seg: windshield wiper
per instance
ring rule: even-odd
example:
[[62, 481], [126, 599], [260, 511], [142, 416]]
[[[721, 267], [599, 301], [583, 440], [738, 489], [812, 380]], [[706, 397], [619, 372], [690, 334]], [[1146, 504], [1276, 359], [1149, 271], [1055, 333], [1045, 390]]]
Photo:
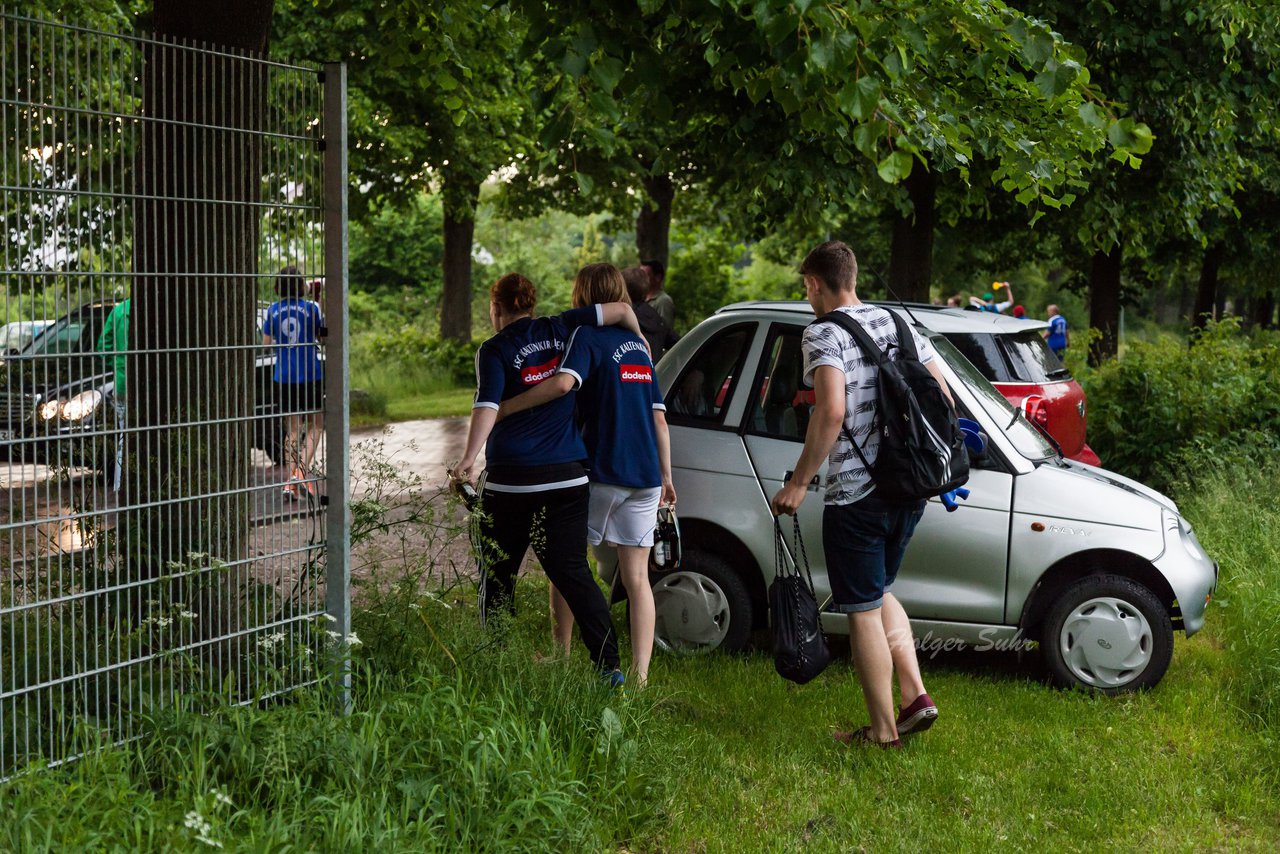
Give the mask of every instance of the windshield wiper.
[[1051, 445], [1059, 457], [1066, 458], [1060, 445], [1052, 435], [1043, 426], [1031, 419], [1026, 418], [1022, 406], [1014, 406], [1014, 414], [1007, 425], [1003, 428], [1006, 435], [1011, 427], [1021, 418], [1043, 436]]

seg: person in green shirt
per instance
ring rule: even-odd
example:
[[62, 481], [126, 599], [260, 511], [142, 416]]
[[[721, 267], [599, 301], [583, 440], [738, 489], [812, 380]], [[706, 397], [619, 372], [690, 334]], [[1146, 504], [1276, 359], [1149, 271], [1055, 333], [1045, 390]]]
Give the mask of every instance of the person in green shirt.
[[114, 379], [114, 406], [117, 434], [115, 468], [113, 475], [113, 491], [119, 492], [122, 477], [124, 456], [124, 432], [126, 421], [125, 406], [127, 363], [127, 353], [129, 345], [129, 324], [132, 299], [125, 299], [114, 307], [107, 318], [97, 343], [97, 350], [110, 355]]

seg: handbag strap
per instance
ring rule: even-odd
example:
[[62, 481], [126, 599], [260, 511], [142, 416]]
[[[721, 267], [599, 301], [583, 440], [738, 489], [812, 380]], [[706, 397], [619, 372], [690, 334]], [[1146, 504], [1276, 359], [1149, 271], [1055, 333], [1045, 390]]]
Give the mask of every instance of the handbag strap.
[[793, 516], [793, 523], [794, 535], [797, 547], [796, 550], [803, 564], [804, 572], [811, 594], [816, 595], [816, 590], [811, 576], [809, 563], [801, 534], [800, 522], [797, 514]]
[[[794, 569], [788, 572], [785, 536], [782, 531], [779, 518], [775, 517], [775, 555], [776, 569], [775, 576], [780, 577], [786, 577], [793, 574], [806, 580], [811, 593], [816, 595], [806, 550], [803, 542], [798, 515], [794, 515], [793, 520], [793, 532], [796, 545], [794, 550], [795, 558], [791, 562]], [[799, 571], [803, 566], [803, 577]]]

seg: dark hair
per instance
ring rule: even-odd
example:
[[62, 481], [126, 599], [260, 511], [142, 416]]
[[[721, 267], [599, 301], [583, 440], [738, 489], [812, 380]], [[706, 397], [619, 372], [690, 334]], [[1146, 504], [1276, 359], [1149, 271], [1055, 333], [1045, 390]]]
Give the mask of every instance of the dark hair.
[[286, 298], [302, 298], [306, 291], [306, 285], [298, 268], [294, 266], [286, 266], [281, 269], [277, 276], [275, 287], [278, 294]]
[[809, 253], [800, 267], [800, 271], [803, 276], [814, 276], [831, 292], [852, 291], [856, 286], [858, 268], [855, 255], [850, 247], [840, 241], [833, 240], [822, 244]]
[[531, 312], [537, 302], [536, 288], [530, 280], [518, 273], [512, 272], [504, 275], [495, 281], [490, 290], [490, 299], [505, 315], [521, 315]]
[[598, 303], [628, 302], [627, 290], [622, 274], [614, 265], [607, 263], [593, 263], [585, 266], [578, 271], [572, 287], [572, 303], [575, 308]]
[[642, 266], [649, 268], [653, 275], [660, 279], [665, 278], [665, 265], [660, 261], [655, 259], [642, 261]]
[[633, 306], [644, 303], [652, 284], [650, 275], [643, 267], [635, 266], [622, 270], [622, 274], [625, 284], [627, 293]]

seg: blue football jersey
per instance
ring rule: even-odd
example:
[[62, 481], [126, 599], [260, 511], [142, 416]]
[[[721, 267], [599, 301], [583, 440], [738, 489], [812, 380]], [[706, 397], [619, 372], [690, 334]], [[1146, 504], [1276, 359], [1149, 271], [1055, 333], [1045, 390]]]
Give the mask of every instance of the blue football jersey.
[[[561, 361], [570, 333], [579, 326], [601, 324], [603, 315], [601, 307], [595, 305], [569, 311], [555, 317], [523, 318], [512, 323], [481, 345], [476, 355], [477, 391], [473, 407], [498, 409], [502, 401], [516, 396], [554, 375]], [[575, 395], [571, 393], [546, 405], [505, 418], [494, 426], [486, 445], [487, 466], [538, 466], [586, 460], [587, 454], [574, 419]]]
[[571, 335], [559, 370], [573, 376], [578, 387], [578, 407], [584, 422], [583, 431], [591, 481], [634, 488], [649, 488], [662, 486], [653, 411], [666, 411], [655, 370], [644, 342], [629, 331], [618, 327], [580, 328]]
[[289, 384], [323, 380], [323, 368], [317, 343], [322, 321], [320, 306], [315, 302], [298, 298], [287, 298], [274, 303], [268, 308], [263, 325], [263, 332], [271, 337], [276, 347], [276, 360], [273, 376], [274, 382]]

